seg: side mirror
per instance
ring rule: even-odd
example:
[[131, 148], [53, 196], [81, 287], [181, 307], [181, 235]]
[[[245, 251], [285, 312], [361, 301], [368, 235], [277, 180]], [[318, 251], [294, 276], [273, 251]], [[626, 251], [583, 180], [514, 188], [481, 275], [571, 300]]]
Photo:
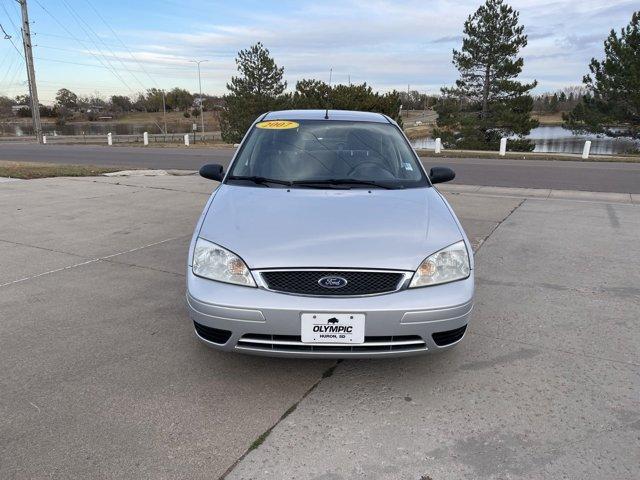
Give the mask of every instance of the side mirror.
[[447, 182], [453, 180], [455, 177], [455, 172], [451, 168], [445, 167], [432, 167], [429, 173], [429, 177], [432, 184]]
[[199, 174], [204, 178], [217, 181], [222, 181], [223, 177], [224, 177], [223, 166], [218, 164], [207, 164], [200, 167]]

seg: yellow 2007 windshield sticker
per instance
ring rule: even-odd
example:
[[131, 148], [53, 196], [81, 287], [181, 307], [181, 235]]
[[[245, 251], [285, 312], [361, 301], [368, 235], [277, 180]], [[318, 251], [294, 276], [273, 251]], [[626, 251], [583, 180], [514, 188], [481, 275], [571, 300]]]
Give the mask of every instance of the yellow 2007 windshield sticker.
[[299, 127], [299, 123], [291, 121], [283, 120], [273, 120], [271, 121], [265, 121], [257, 123], [256, 126], [257, 128], [266, 129], [291, 129]]

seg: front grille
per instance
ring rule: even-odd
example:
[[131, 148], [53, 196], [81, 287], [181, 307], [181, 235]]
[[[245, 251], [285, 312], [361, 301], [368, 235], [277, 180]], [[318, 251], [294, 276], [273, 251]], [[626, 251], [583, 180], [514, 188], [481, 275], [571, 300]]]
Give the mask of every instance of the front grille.
[[200, 337], [206, 340], [220, 345], [224, 344], [228, 341], [230, 337], [232, 332], [227, 330], [218, 329], [210, 327], [205, 326], [201, 324], [194, 322], [195, 331]]
[[465, 325], [457, 329], [441, 332], [433, 333], [432, 337], [437, 346], [445, 346], [456, 342], [463, 337], [467, 327], [467, 325]]
[[[286, 293], [321, 296], [353, 296], [378, 294], [392, 292], [398, 290], [404, 277], [404, 273], [377, 271], [343, 271], [337, 270], [333, 271], [313, 270], [289, 270], [287, 271], [263, 271], [261, 275], [268, 289]], [[322, 277], [339, 276], [347, 281], [346, 286], [339, 288], [330, 288], [322, 287], [318, 282]]]
[[315, 344], [303, 343], [300, 336], [254, 334], [246, 334], [241, 337], [236, 347], [238, 349], [260, 351], [294, 352], [338, 353], [373, 353], [396, 352], [410, 352], [426, 350], [426, 344], [420, 336], [366, 336], [364, 343], [351, 345], [329, 344]]

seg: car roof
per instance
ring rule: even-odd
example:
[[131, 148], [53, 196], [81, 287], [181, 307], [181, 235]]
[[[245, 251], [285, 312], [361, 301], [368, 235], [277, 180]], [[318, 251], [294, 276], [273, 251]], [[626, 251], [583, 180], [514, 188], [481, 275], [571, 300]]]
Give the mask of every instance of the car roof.
[[[271, 120], [326, 120], [327, 111], [323, 109], [321, 110], [285, 110], [268, 112], [260, 121]], [[389, 119], [382, 114], [373, 112], [352, 111], [342, 110], [330, 110], [328, 112], [328, 120], [355, 121], [386, 123], [390, 123]]]

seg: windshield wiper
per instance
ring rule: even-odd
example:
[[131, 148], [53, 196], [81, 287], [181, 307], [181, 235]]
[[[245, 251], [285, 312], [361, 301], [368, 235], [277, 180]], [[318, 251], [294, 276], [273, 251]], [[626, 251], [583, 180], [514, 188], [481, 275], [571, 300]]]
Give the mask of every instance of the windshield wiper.
[[307, 180], [299, 180], [290, 182], [293, 185], [363, 185], [372, 186], [385, 189], [395, 189], [398, 187], [387, 185], [374, 181], [361, 180], [355, 179], [341, 178], [339, 179], [329, 179]]
[[260, 185], [269, 186], [268, 183], [290, 186], [292, 185], [292, 182], [284, 180], [276, 179], [269, 178], [260, 176], [243, 176], [231, 175], [226, 178], [229, 180], [244, 180], [253, 182]]
[[324, 185], [338, 186], [339, 185], [363, 185], [376, 187], [386, 189], [395, 189], [396, 187], [373, 181], [343, 178], [333, 179], [299, 180], [290, 181], [270, 178], [261, 176], [245, 176], [231, 175], [226, 178], [229, 180], [239, 180], [250, 181], [254, 183], [268, 187], [270, 183], [288, 186], [311, 186], [309, 187]]

